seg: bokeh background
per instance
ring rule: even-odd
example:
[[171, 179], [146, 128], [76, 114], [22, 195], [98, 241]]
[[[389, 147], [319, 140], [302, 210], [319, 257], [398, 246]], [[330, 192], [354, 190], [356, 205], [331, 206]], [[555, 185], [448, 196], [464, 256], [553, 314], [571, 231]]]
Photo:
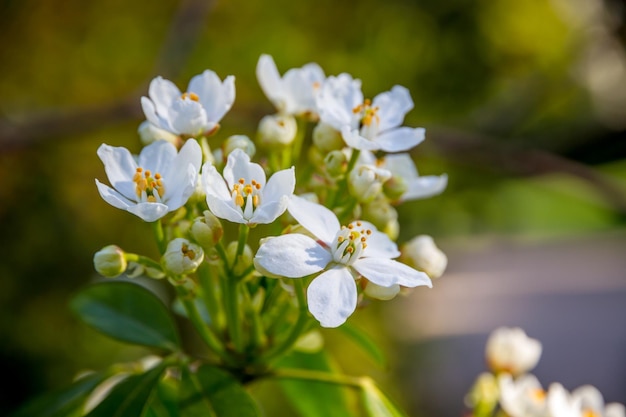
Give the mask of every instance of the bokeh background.
[[[387, 303], [375, 303], [352, 318], [389, 352], [390, 366], [382, 370], [352, 345], [329, 331], [324, 335], [346, 372], [373, 375], [412, 416], [461, 416], [464, 396], [476, 375], [485, 369], [482, 349], [488, 333], [499, 325], [519, 325], [544, 343], [544, 354], [536, 372], [545, 385], [558, 380], [571, 389], [588, 382], [599, 387], [607, 400], [626, 402], [626, 101], [625, 7], [621, 0], [442, 0], [437, 2], [413, 0], [309, 1], [276, 0], [250, 1], [1, 0], [0, 9], [0, 364], [7, 387], [0, 392], [0, 414], [4, 415], [33, 396], [64, 385], [81, 369], [100, 369], [115, 361], [134, 360], [147, 352], [105, 339], [78, 322], [66, 306], [71, 295], [95, 278], [91, 261], [94, 251], [113, 242], [131, 251], [142, 251], [150, 229], [135, 217], [107, 205], [98, 196], [93, 180], [105, 176], [95, 152], [101, 142], [140, 150], [136, 129], [142, 119], [139, 101], [153, 76], [162, 75], [184, 88], [190, 77], [209, 67], [221, 76], [236, 75], [237, 100], [223, 121], [222, 138], [235, 133], [252, 135], [261, 116], [274, 111], [255, 81], [255, 65], [261, 53], [272, 54], [281, 72], [315, 61], [330, 75], [347, 72], [362, 80], [365, 95], [371, 97], [398, 84], [408, 87], [416, 104], [405, 124], [427, 127], [427, 140], [412, 152], [422, 174], [449, 173], [449, 187], [442, 196], [401, 206], [401, 242], [421, 233], [431, 234], [449, 257], [449, 270], [433, 287]], [[289, 408], [272, 409], [280, 400], [280, 393], [262, 387], [256, 393], [272, 415], [292, 415]]]

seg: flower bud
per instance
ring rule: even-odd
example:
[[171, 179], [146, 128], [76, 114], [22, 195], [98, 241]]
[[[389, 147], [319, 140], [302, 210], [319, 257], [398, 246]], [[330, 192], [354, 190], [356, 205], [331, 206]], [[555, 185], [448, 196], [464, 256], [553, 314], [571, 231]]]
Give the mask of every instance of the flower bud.
[[384, 230], [388, 223], [392, 221], [397, 220], [398, 216], [397, 210], [384, 199], [375, 199], [375, 200], [363, 205], [362, 218], [370, 222], [380, 230]]
[[441, 276], [447, 267], [447, 256], [436, 246], [432, 237], [427, 235], [419, 235], [414, 238], [403, 246], [402, 251], [401, 260], [405, 263], [428, 274], [431, 279], [435, 279]]
[[359, 202], [364, 203], [370, 202], [376, 197], [381, 194], [383, 183], [391, 177], [391, 173], [389, 171], [368, 165], [360, 165], [351, 171], [349, 175], [348, 187], [350, 192]]
[[204, 250], [208, 250], [214, 247], [221, 238], [223, 234], [223, 228], [218, 218], [206, 209], [203, 213], [204, 216], [196, 218], [191, 226], [190, 231], [191, 236], [195, 242], [202, 246]]
[[258, 129], [258, 135], [259, 143], [268, 148], [283, 147], [291, 144], [295, 138], [297, 131], [297, 124], [295, 120], [292, 116], [284, 115], [267, 115], [260, 121]]
[[365, 295], [371, 298], [382, 300], [389, 300], [394, 298], [400, 291], [400, 285], [395, 284], [390, 287], [383, 287], [369, 281], [365, 287], [364, 291]]
[[314, 167], [320, 167], [324, 166], [325, 162], [325, 154], [324, 154], [316, 147], [312, 146], [308, 148], [308, 157], [310, 164]]
[[403, 177], [397, 175], [393, 175], [389, 180], [384, 183], [383, 188], [383, 192], [391, 201], [395, 201], [399, 199], [408, 189], [408, 185], [406, 181]]
[[344, 141], [340, 132], [330, 125], [322, 122], [319, 122], [313, 130], [312, 137], [313, 143], [318, 149], [324, 153], [342, 149], [345, 145]]
[[94, 265], [97, 272], [106, 277], [113, 278], [125, 273], [127, 266], [127, 262], [124, 251], [116, 245], [109, 245], [94, 254]]
[[388, 222], [382, 229], [382, 230], [392, 241], [396, 241], [398, 239], [400, 230], [400, 225], [397, 219], [392, 219], [388, 221]]
[[169, 242], [161, 261], [164, 268], [168, 273], [175, 275], [182, 275], [195, 272], [198, 267], [203, 261], [204, 255], [202, 248], [198, 245], [194, 244], [183, 238], [177, 238]]
[[252, 140], [248, 136], [244, 135], [235, 135], [228, 137], [222, 146], [222, 157], [225, 158], [235, 149], [242, 149], [246, 154], [252, 158], [256, 152], [256, 148]]
[[498, 402], [500, 394], [497, 378], [491, 373], [484, 372], [479, 375], [465, 399], [466, 405], [472, 409], [481, 411], [480, 415], [491, 415]]
[[345, 154], [339, 150], [334, 150], [329, 152], [324, 159], [324, 163], [326, 167], [328, 174], [332, 177], [338, 177], [346, 173], [348, 162], [347, 158]]
[[238, 243], [233, 241], [228, 246], [226, 250], [228, 262], [233, 266], [233, 271], [236, 275], [240, 275], [248, 268], [253, 264], [253, 253], [250, 247], [246, 244], [244, 248], [243, 252], [240, 257], [237, 258], [236, 254]]
[[138, 128], [138, 132], [141, 141], [143, 145], [147, 145], [158, 140], [165, 140], [171, 143], [177, 147], [180, 147], [182, 144], [181, 138], [179, 136], [165, 130], [159, 128], [155, 126], [146, 120], [140, 124]]
[[537, 365], [541, 354], [542, 347], [540, 342], [527, 336], [525, 332], [520, 328], [512, 328], [502, 327], [497, 329], [490, 335], [486, 345], [486, 359], [488, 365], [494, 373], [506, 372], [514, 376], [520, 375], [529, 371]]

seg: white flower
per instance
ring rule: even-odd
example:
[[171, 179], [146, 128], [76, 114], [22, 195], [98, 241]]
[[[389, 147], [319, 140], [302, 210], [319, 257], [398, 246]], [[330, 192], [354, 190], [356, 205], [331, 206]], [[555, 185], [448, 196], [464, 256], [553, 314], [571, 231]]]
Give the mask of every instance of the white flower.
[[575, 389], [572, 393], [572, 397], [579, 400], [581, 404], [581, 408], [584, 417], [625, 417], [626, 413], [624, 405], [619, 403], [611, 403], [605, 405], [603, 396], [598, 389], [590, 385], [585, 385]]
[[381, 150], [389, 152], [396, 152], [408, 150], [424, 140], [425, 130], [420, 128], [399, 127], [403, 120], [406, 113], [413, 108], [413, 103], [408, 90], [401, 86], [396, 85], [390, 91], [382, 93], [376, 96], [373, 101], [364, 98], [360, 88], [360, 80], [354, 80], [349, 74], [341, 74], [336, 77], [328, 77], [316, 98], [321, 121], [332, 126], [341, 132], [344, 140], [348, 146], [361, 150]]
[[396, 245], [385, 235], [366, 222], [356, 221], [345, 227], [341, 227], [336, 215], [330, 210], [321, 205], [309, 202], [302, 198], [293, 196], [289, 202], [288, 211], [304, 228], [314, 235], [316, 239], [297, 233], [278, 236], [263, 242], [255, 257], [255, 265], [275, 275], [291, 278], [298, 278], [321, 272], [309, 285], [307, 292], [309, 310], [323, 327], [336, 327], [344, 323], [355, 310], [357, 302], [357, 288], [355, 279], [361, 276], [377, 285], [384, 287], [392, 287], [396, 285], [411, 287], [422, 285], [431, 286], [431, 282], [427, 275], [391, 259], [400, 256]]
[[427, 273], [431, 279], [439, 278], [444, 272], [447, 266], [447, 256], [436, 245], [432, 237], [427, 235], [418, 235], [405, 244], [402, 248], [402, 258], [409, 265]]
[[383, 185], [391, 176], [391, 172], [385, 169], [382, 169], [373, 165], [358, 165], [349, 173], [348, 180], [348, 188], [351, 194], [360, 202], [365, 203], [370, 202], [380, 195], [382, 194]]
[[314, 96], [316, 91], [320, 88], [325, 79], [325, 75], [323, 71], [317, 64], [313, 63], [306, 64], [301, 68], [296, 68], [288, 70], [281, 79], [276, 66], [271, 56], [263, 54], [259, 59], [256, 70], [257, 78], [261, 87], [265, 94], [280, 113], [288, 115], [302, 115], [317, 116], [317, 110]]
[[204, 254], [202, 248], [198, 245], [192, 243], [186, 239], [182, 238], [177, 238], [170, 241], [167, 246], [165, 253], [163, 254], [161, 262], [165, 270], [171, 274], [178, 275], [189, 274], [195, 272], [202, 262], [204, 258]]
[[582, 417], [580, 410], [580, 401], [572, 397], [562, 385], [557, 383], [551, 384], [547, 393], [543, 389], [541, 385], [535, 376], [530, 374], [523, 375], [514, 380], [510, 374], [501, 374], [498, 380], [500, 391], [500, 404], [503, 410], [511, 417]]
[[177, 154], [176, 146], [163, 140], [155, 142], [143, 148], [136, 160], [127, 149], [122, 147], [114, 147], [104, 144], [100, 146], [97, 152], [104, 165], [107, 176], [113, 188], [101, 183], [96, 178], [96, 184], [103, 199], [115, 207], [126, 210], [150, 223], [183, 206], [194, 192], [202, 159], [202, 152], [196, 140], [189, 139]]
[[227, 162], [223, 172], [223, 177], [219, 174], [214, 166], [205, 164], [202, 170], [202, 181], [206, 191], [207, 203], [211, 211], [216, 216], [237, 223], [244, 223], [250, 225], [271, 223], [286, 210], [289, 198], [293, 193], [295, 185], [295, 178], [294, 167], [276, 172], [267, 182], [265, 173], [260, 165], [250, 162], [250, 157], [240, 149], [234, 149], [228, 156]]
[[536, 366], [541, 355], [542, 347], [540, 341], [528, 337], [524, 331], [520, 328], [513, 328], [501, 327], [492, 332], [486, 344], [486, 360], [491, 369], [495, 372], [506, 372], [515, 375], [519, 375], [529, 371]]
[[392, 174], [391, 182], [400, 180], [406, 184], [406, 190], [401, 195], [398, 200], [400, 202], [431, 197], [439, 194], [444, 191], [447, 185], [447, 174], [438, 175], [420, 176], [410, 155], [406, 153], [399, 154], [387, 155], [378, 162], [380, 168], [389, 170]]
[[222, 83], [214, 71], [206, 70], [202, 74], [194, 76], [190, 82], [186, 93], [182, 93], [174, 83], [159, 76], [152, 80], [149, 87], [149, 98], [142, 97], [141, 102], [144, 113], [149, 122], [159, 128], [178, 135], [184, 134], [191, 136], [206, 134], [213, 132], [219, 127], [219, 122], [232, 106], [235, 96], [234, 76], [228, 76]]

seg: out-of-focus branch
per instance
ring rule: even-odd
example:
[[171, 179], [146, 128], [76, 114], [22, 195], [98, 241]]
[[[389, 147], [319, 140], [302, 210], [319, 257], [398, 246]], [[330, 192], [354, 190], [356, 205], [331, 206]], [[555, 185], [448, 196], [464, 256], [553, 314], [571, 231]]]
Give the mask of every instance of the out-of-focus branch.
[[[19, 121], [8, 119], [0, 119], [0, 151], [22, 148], [47, 140], [71, 136], [108, 124], [117, 123], [141, 117], [141, 111], [138, 97], [147, 90], [147, 81], [126, 97], [107, 104], [87, 108], [57, 109], [21, 117]], [[186, 63], [205, 25], [209, 13], [213, 5], [213, 0], [182, 0], [179, 8], [171, 23], [170, 28], [155, 64], [155, 73], [170, 79], [176, 77]]]

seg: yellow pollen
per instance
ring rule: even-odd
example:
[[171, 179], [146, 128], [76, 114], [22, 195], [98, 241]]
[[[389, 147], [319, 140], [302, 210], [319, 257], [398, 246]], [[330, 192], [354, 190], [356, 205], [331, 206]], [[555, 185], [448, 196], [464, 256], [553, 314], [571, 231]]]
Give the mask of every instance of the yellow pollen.
[[144, 170], [140, 167], [138, 167], [136, 170], [137, 173], [140, 173]]
[[254, 207], [257, 207], [259, 205], [260, 201], [259, 197], [258, 195], [254, 195], [253, 198], [252, 202]]
[[372, 231], [368, 229], [367, 228], [366, 233], [367, 235], [371, 235]]
[[196, 94], [192, 92], [187, 92], [183, 94], [182, 94], [181, 98], [184, 99], [190, 99], [190, 100], [198, 102], [199, 100], [199, 96]]
[[348, 253], [352, 253], [354, 252], [354, 248], [350, 246], [351, 247], [347, 247], [346, 250]]
[[160, 173], [156, 173], [154, 177], [158, 180], [162, 178], [161, 174]]
[[367, 246], [367, 245], [363, 240], [362, 247], [364, 250]]
[[353, 229], [354, 227], [354, 225], [353, 224], [349, 224], [347, 227], [350, 229]]
[[321, 86], [320, 82], [314, 82], [313, 84], [313, 88], [316, 89], [320, 88]]
[[285, 125], [284, 121], [281, 120], [276, 123], [281, 127], [284, 127]]
[[256, 182], [255, 187], [258, 191], [259, 190], [261, 189], [261, 184], [257, 183]]
[[338, 242], [341, 243], [346, 239], [342, 236], [339, 236], [338, 238]]
[[194, 251], [190, 249], [189, 249], [188, 245], [184, 244], [183, 245], [181, 249], [183, 256], [184, 256], [192, 260], [194, 259], [196, 255]]
[[242, 185], [245, 184], [245, 180], [244, 178], [240, 178], [238, 182]]
[[584, 411], [583, 409], [582, 417], [600, 417], [600, 415], [594, 411], [589, 409], [585, 409]]
[[361, 237], [361, 242], [363, 242], [363, 243], [367, 241], [367, 238], [365, 237]]
[[156, 202], [156, 197], [152, 196], [154, 195], [149, 195], [151, 196], [148, 196], [147, 200], [149, 201], [147, 202]]
[[540, 402], [542, 402], [545, 400], [546, 396], [546, 394], [544, 390], [539, 388], [533, 391], [531, 395], [535, 398], [534, 399]]
[[252, 193], [253, 189], [251, 185], [247, 185], [243, 187], [243, 192], [247, 195]]
[[371, 100], [369, 99], [365, 99], [364, 101], [364, 105], [366, 106], [370, 106], [371, 104]]
[[251, 185], [255, 186], [257, 183], [255, 180], [251, 180]]
[[357, 220], [356, 225], [360, 227], [362, 224], [359, 220], [358, 222]]
[[235, 203], [237, 206], [242, 207], [244, 206], [244, 199], [242, 195], [241, 194], [237, 194], [236, 198]]
[[145, 170], [138, 166], [132, 180], [135, 184], [135, 190], [137, 197], [141, 199], [145, 198], [149, 202], [157, 202], [159, 201], [156, 196], [163, 197], [165, 193], [164, 184], [162, 177], [160, 173], [155, 173], [153, 177], [151, 170]]

